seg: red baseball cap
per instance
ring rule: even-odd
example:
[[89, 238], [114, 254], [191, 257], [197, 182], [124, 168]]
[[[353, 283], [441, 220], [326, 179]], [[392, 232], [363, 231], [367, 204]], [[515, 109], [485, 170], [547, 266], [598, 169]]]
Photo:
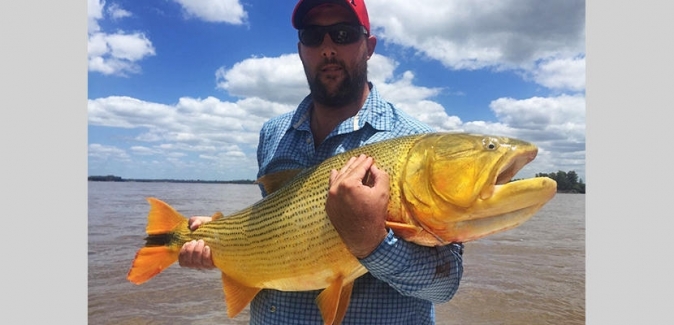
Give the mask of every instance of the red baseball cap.
[[307, 13], [316, 6], [324, 4], [335, 4], [340, 5], [352, 11], [357, 18], [360, 24], [364, 26], [368, 34], [370, 34], [370, 24], [367, 9], [363, 0], [300, 0], [295, 6], [292, 17], [292, 24], [294, 28], [299, 29], [303, 28], [303, 21]]

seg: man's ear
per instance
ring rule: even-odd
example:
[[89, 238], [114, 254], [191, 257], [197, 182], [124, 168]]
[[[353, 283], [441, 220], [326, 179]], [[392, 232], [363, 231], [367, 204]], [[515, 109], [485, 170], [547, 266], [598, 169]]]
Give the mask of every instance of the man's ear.
[[367, 39], [368, 58], [369, 59], [373, 54], [374, 53], [377, 42], [377, 40], [375, 36], [369, 36]]

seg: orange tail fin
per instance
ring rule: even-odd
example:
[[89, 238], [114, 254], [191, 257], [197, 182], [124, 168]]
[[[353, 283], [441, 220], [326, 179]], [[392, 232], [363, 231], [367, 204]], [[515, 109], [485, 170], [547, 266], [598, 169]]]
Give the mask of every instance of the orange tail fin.
[[127, 276], [128, 280], [133, 283], [140, 284], [150, 279], [161, 272], [172, 264], [178, 260], [178, 256], [182, 243], [177, 242], [172, 234], [179, 227], [183, 224], [187, 225], [187, 219], [163, 201], [153, 198], [147, 199], [151, 206], [148, 216], [148, 223], [146, 229], [148, 235], [145, 246], [138, 251]]

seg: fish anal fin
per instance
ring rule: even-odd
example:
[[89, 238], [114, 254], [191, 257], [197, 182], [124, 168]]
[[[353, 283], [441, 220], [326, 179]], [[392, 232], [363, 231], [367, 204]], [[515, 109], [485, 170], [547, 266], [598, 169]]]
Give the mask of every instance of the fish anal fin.
[[158, 199], [151, 197], [146, 198], [150, 205], [150, 210], [148, 214], [148, 222], [146, 228], [146, 233], [150, 235], [168, 233], [182, 223], [187, 223], [187, 219], [181, 214], [166, 203]]
[[127, 275], [127, 279], [134, 284], [141, 284], [158, 274], [178, 260], [179, 251], [173, 249], [167, 246], [154, 246], [152, 247], [143, 247], [138, 251], [130, 269]]
[[[342, 275], [338, 275], [332, 283], [320, 293], [316, 299], [317, 304], [323, 319], [325, 325], [331, 325], [335, 323], [336, 318], [338, 311], [340, 308], [340, 299], [342, 292], [344, 282], [344, 278]], [[350, 295], [350, 288], [349, 290], [349, 297]], [[345, 315], [341, 315], [342, 318]], [[345, 313], [344, 309], [343, 313]]]
[[246, 286], [231, 278], [223, 272], [222, 277], [223, 287], [228, 317], [232, 318], [239, 314], [253, 299], [262, 288], [258, 288]]
[[256, 183], [262, 184], [263, 187], [266, 193], [269, 194], [273, 193], [284, 185], [298, 174], [305, 169], [289, 169], [264, 175], [257, 179]]

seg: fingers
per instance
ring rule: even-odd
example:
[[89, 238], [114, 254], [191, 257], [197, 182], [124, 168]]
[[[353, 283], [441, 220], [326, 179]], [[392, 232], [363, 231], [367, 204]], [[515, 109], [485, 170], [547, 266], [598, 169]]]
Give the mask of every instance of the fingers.
[[341, 169], [337, 172], [336, 170], [332, 170], [330, 176], [330, 184], [334, 184], [334, 183], [349, 179], [357, 180], [362, 183], [367, 177], [370, 169], [374, 162], [373, 158], [362, 154], [357, 157], [351, 157]]
[[364, 177], [366, 172], [367, 172], [374, 162], [374, 158], [362, 154], [357, 157], [352, 157], [342, 169], [344, 173], [356, 176], [360, 176], [361, 180]]
[[188, 223], [189, 229], [193, 231], [197, 229], [200, 226], [212, 220], [212, 218], [208, 216], [193, 216], [188, 219]]
[[210, 247], [206, 246], [203, 240], [194, 240], [184, 244], [181, 248], [179, 255], [179, 265], [182, 267], [186, 267], [200, 269], [211, 269], [215, 267], [212, 261], [212, 257]]
[[[203, 240], [193, 240], [186, 243], [180, 249], [178, 262], [179, 261], [179, 266], [200, 269], [211, 269], [215, 267], [213, 263], [210, 247], [205, 245]], [[193, 231], [202, 225], [212, 220], [212, 217], [204, 216], [193, 216], [188, 219], [189, 229]]]

